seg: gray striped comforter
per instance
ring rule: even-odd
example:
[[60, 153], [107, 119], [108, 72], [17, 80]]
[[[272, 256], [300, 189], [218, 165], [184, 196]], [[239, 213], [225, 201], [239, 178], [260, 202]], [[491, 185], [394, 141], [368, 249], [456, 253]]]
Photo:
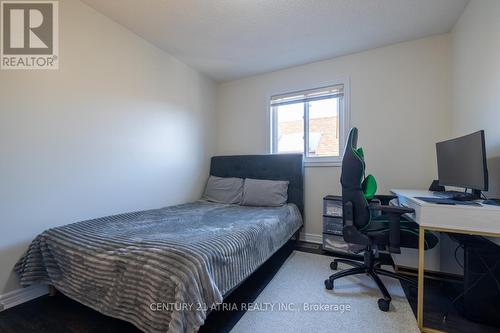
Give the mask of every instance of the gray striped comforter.
[[66, 295], [104, 314], [131, 322], [145, 332], [193, 332], [203, 324], [210, 306], [221, 301], [226, 293], [239, 284], [288, 240], [302, 224], [301, 216], [296, 206], [292, 204], [276, 208], [258, 208], [210, 203], [203, 201], [158, 209], [118, 215], [80, 222], [47, 230], [37, 237], [15, 267], [22, 285], [26, 286], [36, 283], [51, 284]]

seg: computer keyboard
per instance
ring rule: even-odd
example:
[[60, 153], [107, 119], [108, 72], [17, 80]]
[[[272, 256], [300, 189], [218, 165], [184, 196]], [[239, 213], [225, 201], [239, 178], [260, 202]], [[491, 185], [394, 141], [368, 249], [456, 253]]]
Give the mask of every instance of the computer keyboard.
[[417, 197], [415, 198], [426, 202], [431, 203], [446, 205], [460, 205], [477, 206], [481, 206], [480, 204], [474, 201], [457, 201], [449, 198], [443, 197]]
[[467, 192], [461, 191], [447, 191], [443, 192], [431, 192], [433, 193], [432, 197], [447, 199], [451, 199], [455, 202], [461, 201], [468, 202], [472, 202], [476, 199], [473, 194]]
[[432, 195], [437, 198], [446, 198], [450, 199], [454, 197], [456, 195], [460, 195], [465, 193], [466, 192], [454, 191], [447, 191], [441, 192], [436, 191], [432, 192]]
[[432, 192], [432, 196], [436, 198], [439, 198], [448, 199], [452, 197], [452, 195], [448, 194], [445, 193], [447, 192]]

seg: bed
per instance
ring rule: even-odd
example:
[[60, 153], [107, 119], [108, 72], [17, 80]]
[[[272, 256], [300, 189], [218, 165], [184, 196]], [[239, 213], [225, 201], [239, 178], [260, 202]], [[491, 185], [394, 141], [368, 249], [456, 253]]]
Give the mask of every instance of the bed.
[[281, 207], [250, 207], [213, 203], [201, 200], [195, 202], [158, 209], [130, 213], [89, 220], [47, 230], [35, 238], [15, 268], [22, 286], [40, 283], [53, 286], [67, 296], [106, 315], [121, 319], [132, 323], [145, 332], [194, 332], [201, 326], [212, 307], [220, 302], [278, 250], [285, 245], [302, 226], [303, 200], [303, 164], [301, 155], [283, 155], [213, 156], [209, 174], [221, 177], [234, 177], [279, 180], [289, 180], [288, 203]]

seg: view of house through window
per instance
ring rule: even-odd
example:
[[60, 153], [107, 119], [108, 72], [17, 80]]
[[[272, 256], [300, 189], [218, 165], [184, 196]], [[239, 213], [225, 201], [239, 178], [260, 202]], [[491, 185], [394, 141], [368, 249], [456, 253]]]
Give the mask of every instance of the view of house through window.
[[271, 97], [272, 127], [272, 153], [303, 153], [308, 161], [317, 160], [338, 161], [341, 154], [341, 113], [343, 109], [343, 85], [336, 86]]

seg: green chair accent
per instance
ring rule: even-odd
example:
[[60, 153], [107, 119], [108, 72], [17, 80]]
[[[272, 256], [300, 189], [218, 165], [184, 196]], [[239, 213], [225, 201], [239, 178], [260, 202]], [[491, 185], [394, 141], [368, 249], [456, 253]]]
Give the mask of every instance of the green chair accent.
[[370, 174], [366, 177], [365, 178], [362, 183], [362, 189], [365, 199], [369, 201], [373, 199], [377, 191], [377, 184], [376, 180], [374, 176]]

